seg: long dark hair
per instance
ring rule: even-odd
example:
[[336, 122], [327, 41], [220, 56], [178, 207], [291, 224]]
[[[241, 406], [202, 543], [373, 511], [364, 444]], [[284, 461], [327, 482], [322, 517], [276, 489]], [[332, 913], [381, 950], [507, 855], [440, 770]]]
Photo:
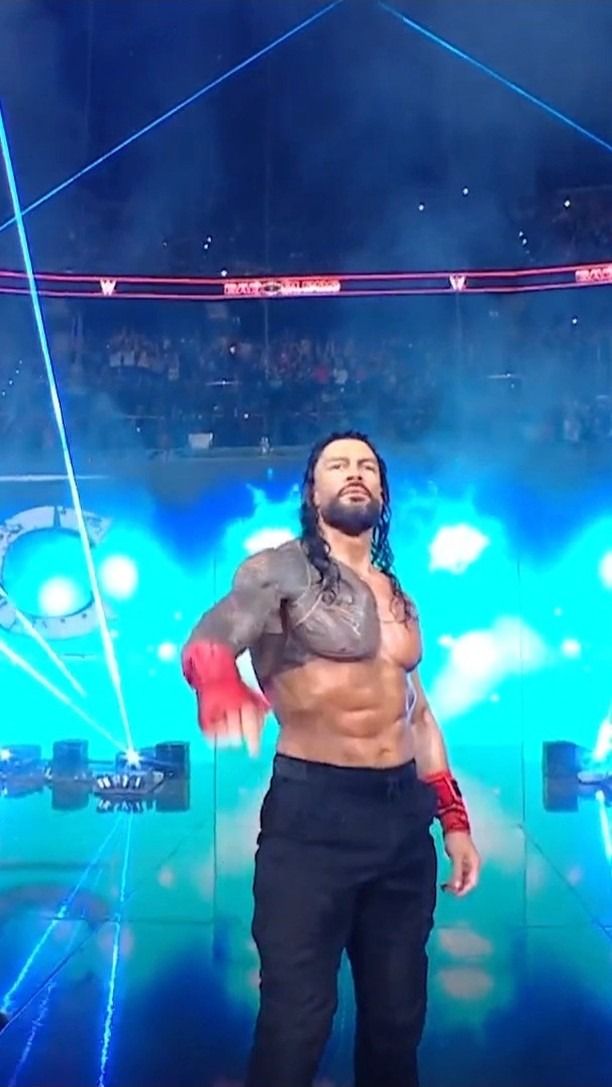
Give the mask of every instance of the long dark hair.
[[314, 445], [309, 456], [302, 485], [302, 499], [300, 511], [301, 543], [309, 562], [318, 572], [326, 599], [332, 601], [336, 598], [340, 581], [340, 569], [332, 557], [329, 545], [321, 533], [318, 514], [314, 502], [314, 475], [317, 464], [324, 450], [334, 441], [350, 439], [361, 441], [369, 447], [377, 460], [381, 483], [381, 513], [372, 535], [371, 558], [372, 564], [387, 576], [391, 584], [393, 597], [393, 605], [397, 606], [403, 622], [407, 622], [416, 618], [414, 606], [402, 589], [394, 570], [394, 557], [389, 541], [391, 515], [387, 465], [366, 434], [351, 430], [342, 432], [336, 432]]

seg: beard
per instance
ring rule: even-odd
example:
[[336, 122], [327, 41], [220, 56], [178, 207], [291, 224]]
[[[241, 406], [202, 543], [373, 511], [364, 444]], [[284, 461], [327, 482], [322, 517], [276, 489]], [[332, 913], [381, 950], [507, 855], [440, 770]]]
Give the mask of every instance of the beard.
[[355, 503], [348, 502], [340, 498], [331, 499], [325, 506], [320, 506], [320, 514], [322, 521], [330, 527], [342, 532], [348, 536], [357, 537], [375, 527], [379, 520], [381, 513], [381, 502], [371, 497], [367, 502]]

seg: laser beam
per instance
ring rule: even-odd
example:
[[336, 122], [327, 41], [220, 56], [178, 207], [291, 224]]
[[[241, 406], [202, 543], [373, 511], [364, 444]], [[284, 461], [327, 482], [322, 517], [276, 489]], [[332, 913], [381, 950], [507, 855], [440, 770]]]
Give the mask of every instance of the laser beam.
[[78, 530], [82, 546], [98, 620], [106, 663], [114, 690], [126, 739], [126, 747], [131, 750], [134, 746], [124, 698], [118, 664], [99, 587], [91, 546], [77, 484], [68, 438], [37, 287], [29, 244], [23, 219], [3, 109], [0, 102], [0, 143], [18, 234], [24, 267], [26, 272], [38, 338], [47, 378], [53, 412], [58, 432]]
[[610, 825], [608, 811], [605, 794], [602, 790], [598, 790], [595, 795], [598, 807], [598, 811], [600, 830], [605, 856], [608, 862], [612, 863], [612, 833], [610, 829]]
[[458, 58], [464, 61], [540, 109], [577, 133], [608, 152], [612, 152], [612, 144], [540, 98], [476, 58], [384, 2], [380, 0], [378, 6], [424, 37]]
[[[58, 985], [59, 980], [57, 975], [47, 986], [36, 1017], [33, 1021], [29, 1036], [23, 1048], [10, 1080], [8, 1087], [16, 1087], [19, 1081], [22, 1072], [29, 1059], [34, 1044], [47, 1019], [52, 996]], [[69, 958], [77, 948], [78, 929], [75, 928], [75, 932], [71, 935], [66, 951]], [[95, 893], [102, 874], [102, 869], [100, 869], [91, 884], [90, 893]]]
[[[273, 41], [204, 86], [126, 138], [22, 209], [22, 215], [27, 215], [63, 191], [145, 135], [154, 130], [181, 111], [256, 62], [307, 28], [339, 5], [344, 0], [335, 0]], [[15, 214], [0, 225], [0, 233], [18, 221]]]
[[63, 692], [45, 677], [25, 659], [0, 639], [0, 655], [4, 655], [11, 663], [22, 670], [69, 708], [95, 731], [106, 739], [119, 751], [124, 751], [124, 745], [116, 740], [114, 736], [87, 714], [81, 707], [77, 705]]
[[0, 584], [0, 597], [6, 600], [12, 608], [24, 631], [33, 638], [51, 660], [62, 673], [72, 686], [81, 696], [85, 696], [84, 689], [49, 643], [40, 633], [25, 614], [20, 611], [11, 601], [4, 588]]
[[15, 995], [18, 990], [28, 976], [46, 944], [59, 923], [64, 920], [72, 903], [83, 886], [90, 873], [98, 862], [102, 854], [109, 844], [116, 831], [119, 821], [115, 819], [115, 822], [94, 856], [85, 869], [80, 878], [59, 909], [57, 914], [49, 923], [22, 967], [15, 981], [6, 993], [2, 1003], [2, 1012], [7, 1015], [11, 1012]]
[[100, 1066], [97, 1087], [106, 1087], [106, 1079], [111, 1049], [114, 1022], [116, 1013], [116, 993], [121, 941], [121, 933], [123, 918], [123, 909], [126, 899], [133, 824], [133, 814], [130, 814], [127, 828], [123, 867], [120, 888], [119, 912], [115, 924], [115, 929], [112, 953], [111, 966], [100, 1056]]
[[608, 715], [599, 728], [596, 743], [592, 753], [592, 759], [599, 764], [611, 758], [612, 753], [612, 704], [608, 711]]

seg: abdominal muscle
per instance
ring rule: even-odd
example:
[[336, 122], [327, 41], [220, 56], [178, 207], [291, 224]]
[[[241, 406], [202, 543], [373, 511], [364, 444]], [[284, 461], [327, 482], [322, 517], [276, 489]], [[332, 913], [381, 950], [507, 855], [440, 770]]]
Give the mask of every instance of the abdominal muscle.
[[383, 657], [373, 661], [357, 662], [339, 662], [319, 659], [279, 675], [267, 682], [266, 689], [281, 727], [277, 749], [280, 754], [333, 765], [384, 768], [401, 765], [415, 757], [412, 733], [406, 714], [406, 677], [404, 669]]

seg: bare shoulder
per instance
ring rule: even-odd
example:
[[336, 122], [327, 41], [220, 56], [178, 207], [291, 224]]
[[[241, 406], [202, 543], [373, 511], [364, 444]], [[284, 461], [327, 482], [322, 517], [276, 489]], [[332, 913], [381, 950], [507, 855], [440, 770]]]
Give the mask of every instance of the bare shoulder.
[[384, 572], [377, 570], [372, 575], [372, 586], [377, 596], [387, 604], [394, 619], [409, 624], [418, 626], [419, 622], [418, 612], [414, 599], [397, 581], [395, 586], [393, 580]]
[[282, 598], [291, 598], [303, 591], [309, 580], [309, 567], [299, 540], [294, 539], [276, 548], [268, 548], [251, 556], [243, 562], [236, 573], [234, 584], [236, 588], [274, 587]]

